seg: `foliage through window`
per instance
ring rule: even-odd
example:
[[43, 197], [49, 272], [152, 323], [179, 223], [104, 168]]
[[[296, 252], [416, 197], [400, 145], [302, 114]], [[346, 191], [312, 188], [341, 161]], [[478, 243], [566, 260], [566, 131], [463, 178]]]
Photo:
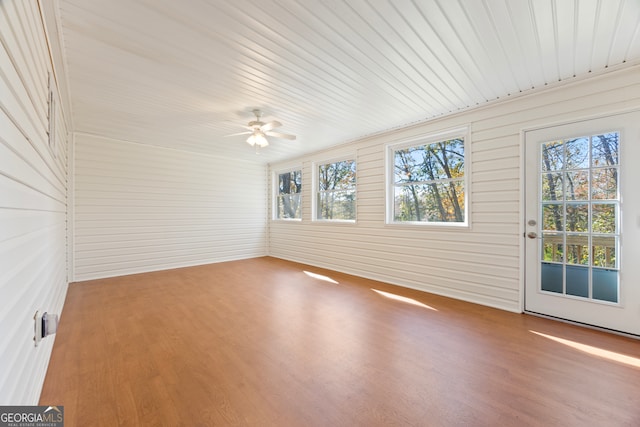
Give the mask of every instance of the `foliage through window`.
[[442, 223], [466, 223], [465, 198], [465, 143], [464, 136], [457, 136], [453, 138], [400, 148], [392, 149], [393, 173], [393, 187], [392, 218], [393, 222]]
[[321, 220], [340, 220], [355, 221], [356, 217], [356, 164], [355, 160], [345, 160], [332, 163], [320, 164], [317, 170], [317, 202], [316, 219]]
[[[619, 267], [618, 255], [620, 242], [619, 219], [620, 212], [619, 183], [619, 132], [612, 132], [548, 142], [541, 144], [541, 167], [540, 171], [541, 189], [542, 261], [543, 265], [542, 290], [554, 292], [565, 292], [573, 296], [589, 297], [589, 276], [592, 284], [592, 298], [614, 302], [618, 301], [617, 287]], [[566, 285], [563, 289], [563, 269]]]
[[301, 201], [302, 179], [302, 170], [295, 170], [288, 172], [278, 174], [278, 190], [276, 204], [276, 219], [301, 219]]

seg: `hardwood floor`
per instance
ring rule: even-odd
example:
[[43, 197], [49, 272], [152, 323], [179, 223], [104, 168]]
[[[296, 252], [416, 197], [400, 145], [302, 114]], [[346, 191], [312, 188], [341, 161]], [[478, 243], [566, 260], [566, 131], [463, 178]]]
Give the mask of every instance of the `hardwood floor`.
[[44, 405], [64, 405], [66, 426], [599, 426], [640, 426], [640, 341], [536, 317], [515, 314], [272, 258], [240, 261], [77, 283], [70, 285], [40, 403]]

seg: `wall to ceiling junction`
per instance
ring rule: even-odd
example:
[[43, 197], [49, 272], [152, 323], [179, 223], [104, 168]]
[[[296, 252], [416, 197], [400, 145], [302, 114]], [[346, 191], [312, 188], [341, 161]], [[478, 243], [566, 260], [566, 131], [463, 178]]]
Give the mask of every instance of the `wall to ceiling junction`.
[[[523, 129], [577, 120], [640, 107], [640, 68], [636, 66], [500, 102], [364, 139], [328, 150], [270, 165], [271, 174], [294, 167], [301, 167], [303, 174], [302, 221], [270, 221], [269, 255], [305, 263], [516, 312], [522, 311], [523, 261], [523, 159], [522, 133]], [[471, 149], [467, 162], [470, 179], [470, 228], [389, 225], [385, 224], [385, 148], [387, 144], [466, 126], [470, 127]], [[354, 156], [357, 160], [357, 221], [354, 225], [312, 221], [312, 186], [314, 161]]]

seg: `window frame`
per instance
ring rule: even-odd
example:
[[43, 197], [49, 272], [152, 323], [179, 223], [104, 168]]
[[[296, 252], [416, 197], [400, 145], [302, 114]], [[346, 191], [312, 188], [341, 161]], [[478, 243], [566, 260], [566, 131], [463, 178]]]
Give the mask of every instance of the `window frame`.
[[[356, 224], [358, 211], [357, 207], [358, 197], [357, 195], [358, 191], [358, 179], [357, 174], [358, 164], [357, 155], [354, 153], [313, 161], [312, 164], [312, 221], [318, 223], [345, 224]], [[354, 204], [354, 219], [332, 219], [318, 218], [318, 214], [319, 202], [318, 198], [319, 194], [319, 167], [323, 165], [341, 162], [345, 162], [347, 161], [352, 161], [355, 166], [356, 180], [353, 191], [355, 197]]]
[[[455, 229], [471, 229], [471, 189], [470, 185], [471, 167], [471, 156], [470, 125], [416, 136], [386, 144], [385, 153], [385, 225], [405, 227], [443, 227]], [[398, 150], [432, 144], [458, 138], [463, 139], [464, 155], [464, 221], [460, 222], [428, 221], [399, 221], [394, 219], [395, 199], [395, 152]]]
[[[271, 217], [272, 221], [297, 222], [302, 221], [304, 202], [303, 198], [304, 176], [302, 166], [295, 166], [282, 169], [274, 170], [272, 174], [272, 213]], [[300, 172], [301, 185], [299, 194], [300, 198], [300, 218], [278, 218], [278, 205], [280, 193], [279, 192], [279, 176], [287, 173], [296, 172], [296, 170]]]

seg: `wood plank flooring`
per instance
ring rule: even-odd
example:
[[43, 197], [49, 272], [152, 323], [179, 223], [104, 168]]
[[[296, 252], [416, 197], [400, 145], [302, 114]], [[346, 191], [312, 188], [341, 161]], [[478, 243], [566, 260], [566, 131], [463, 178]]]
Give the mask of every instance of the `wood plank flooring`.
[[527, 315], [511, 313], [272, 258], [246, 260], [71, 284], [39, 404], [65, 406], [65, 426], [538, 426], [640, 426], [640, 341]]

